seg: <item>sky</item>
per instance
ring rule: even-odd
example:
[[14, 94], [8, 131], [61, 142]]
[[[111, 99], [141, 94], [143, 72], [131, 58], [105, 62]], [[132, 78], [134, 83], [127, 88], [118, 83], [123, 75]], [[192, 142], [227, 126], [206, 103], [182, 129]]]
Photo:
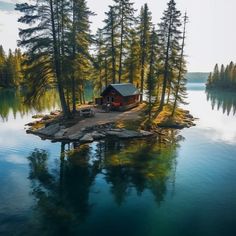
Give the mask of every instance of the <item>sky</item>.
[[[236, 32], [235, 28], [236, 16], [235, 12], [236, 6], [236, 0], [176, 0], [177, 8], [184, 13], [186, 10], [190, 20], [187, 26], [187, 38], [185, 52], [187, 56], [188, 66], [188, 71], [193, 72], [207, 72], [212, 71], [215, 64], [227, 64], [231, 61], [236, 61]], [[17, 45], [16, 40], [18, 37], [18, 28], [21, 27], [17, 22], [18, 13], [14, 12], [14, 3], [19, 2], [31, 1], [29, 0], [0, 0], [0, 45], [2, 45], [6, 51], [10, 48], [14, 49]], [[90, 9], [98, 15], [91, 18], [93, 32], [95, 32], [98, 27], [102, 27], [105, 16], [104, 12], [108, 10], [108, 5], [112, 4], [113, 0], [87, 0]], [[141, 6], [147, 2], [153, 15], [153, 21], [155, 24], [159, 23], [163, 12], [166, 8], [168, 0], [133, 0], [138, 15]]]

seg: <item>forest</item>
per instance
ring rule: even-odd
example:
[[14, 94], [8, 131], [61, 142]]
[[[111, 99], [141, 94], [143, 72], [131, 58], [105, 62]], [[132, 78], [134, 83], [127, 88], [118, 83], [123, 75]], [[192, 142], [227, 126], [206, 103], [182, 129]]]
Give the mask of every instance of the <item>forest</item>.
[[233, 64], [235, 63], [231, 61], [230, 64], [229, 64], [225, 66], [222, 64], [220, 70], [218, 64], [215, 65], [214, 70], [214, 71], [209, 75], [207, 83], [207, 88], [212, 89], [210, 88], [215, 88], [231, 90], [236, 90], [236, 64]]
[[[184, 52], [186, 35], [187, 13], [183, 15], [177, 8], [174, 0], [169, 1], [160, 21], [156, 26], [152, 21], [152, 13], [145, 3], [138, 12], [134, 7], [134, 2], [127, 0], [114, 0], [106, 14], [103, 27], [98, 29], [96, 35], [92, 35], [90, 18], [96, 13], [90, 11], [85, 0], [61, 0], [57, 1], [51, 0], [43, 0], [33, 4], [24, 3], [16, 5], [16, 10], [22, 15], [17, 21], [25, 25], [19, 32], [20, 39], [18, 45], [24, 53], [19, 56], [20, 50], [5, 56], [4, 52], [0, 53], [0, 71], [5, 71], [0, 78], [2, 86], [9, 86], [20, 85], [24, 79], [24, 83], [27, 87], [26, 102], [35, 101], [51, 87], [57, 87], [62, 110], [65, 117], [71, 116], [77, 110], [77, 105], [85, 103], [85, 85], [88, 81], [92, 83], [96, 95], [100, 94], [104, 87], [111, 83], [132, 83], [147, 97], [149, 116], [154, 112], [161, 112], [165, 106], [171, 107], [173, 116], [179, 104], [185, 104], [186, 92], [186, 61]], [[17, 69], [21, 63], [21, 70]]]
[[23, 80], [24, 78], [23, 74], [22, 69], [23, 56], [20, 49], [16, 49], [13, 53], [10, 49], [7, 56], [2, 46], [1, 44], [0, 46], [0, 87], [6, 88], [10, 88], [19, 86], [23, 84]]

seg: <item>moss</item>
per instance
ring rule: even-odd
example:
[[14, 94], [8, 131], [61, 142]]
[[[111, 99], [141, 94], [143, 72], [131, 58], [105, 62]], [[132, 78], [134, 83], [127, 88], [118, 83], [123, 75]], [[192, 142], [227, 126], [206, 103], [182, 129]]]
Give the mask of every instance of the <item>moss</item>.
[[44, 127], [45, 126], [45, 122], [41, 121], [37, 121], [36, 123], [35, 121], [31, 127], [31, 130], [37, 130]]
[[166, 105], [165, 107], [164, 105], [163, 111], [158, 114], [153, 120], [153, 125], [161, 127], [172, 128], [180, 128], [189, 127], [193, 125], [193, 118], [189, 113], [189, 111], [187, 111], [181, 108], [177, 108], [175, 113], [173, 117], [172, 114], [172, 107], [168, 105]]

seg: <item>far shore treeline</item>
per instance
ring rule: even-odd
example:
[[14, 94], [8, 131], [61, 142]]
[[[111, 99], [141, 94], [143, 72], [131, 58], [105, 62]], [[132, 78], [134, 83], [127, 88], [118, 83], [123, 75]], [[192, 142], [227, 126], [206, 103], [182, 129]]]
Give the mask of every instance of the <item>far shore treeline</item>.
[[232, 90], [236, 91], [236, 65], [235, 63], [231, 61], [230, 64], [229, 64], [225, 66], [222, 64], [220, 68], [219, 68], [218, 64], [215, 65], [214, 70], [209, 76], [208, 79], [207, 84], [207, 88], [211, 89], [212, 88], [217, 88], [221, 89]]
[[134, 3], [130, 0], [114, 0], [107, 11], [103, 26], [98, 29], [96, 35], [92, 35], [90, 28], [91, 24], [90, 19], [95, 13], [90, 11], [85, 0], [42, 0], [32, 5], [28, 3], [16, 4], [16, 9], [22, 16], [17, 20], [25, 25], [19, 32], [20, 39], [17, 45], [22, 48], [23, 56], [18, 48], [15, 53], [10, 52], [7, 56], [0, 47], [0, 86], [6, 87], [17, 86], [23, 84], [27, 89], [26, 102], [36, 101], [49, 87], [57, 86], [63, 114], [67, 117], [71, 116], [76, 110], [77, 105], [85, 103], [85, 85], [88, 81], [93, 84], [95, 94], [99, 95], [104, 87], [111, 83], [133, 83], [143, 93], [147, 95], [149, 117], [154, 113], [162, 111], [165, 106], [171, 107], [173, 116], [178, 105], [185, 103], [186, 91], [186, 63], [184, 51], [186, 34], [187, 14], [182, 14], [176, 7], [175, 0], [169, 0], [160, 22], [156, 25], [152, 21], [152, 13], [147, 4], [143, 5], [140, 10], [134, 9]]
[[10, 50], [9, 50], [8, 54], [6, 54], [1, 44], [0, 46], [0, 87], [6, 88], [10, 88], [17, 87], [23, 84], [23, 72], [22, 67], [23, 57], [21, 52], [20, 49], [15, 49], [14, 53]]

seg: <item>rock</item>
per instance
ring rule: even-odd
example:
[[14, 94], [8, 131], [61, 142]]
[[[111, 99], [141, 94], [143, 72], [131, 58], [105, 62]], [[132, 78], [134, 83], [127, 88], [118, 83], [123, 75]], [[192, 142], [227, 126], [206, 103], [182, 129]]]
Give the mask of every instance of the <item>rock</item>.
[[25, 126], [33, 126], [38, 122], [29, 122], [31, 123], [27, 123]]
[[50, 114], [50, 115], [55, 116], [61, 115], [59, 114], [62, 113], [58, 110], [56, 111], [52, 111]]
[[49, 115], [45, 115], [42, 119], [44, 121], [49, 120], [53, 117]]
[[102, 139], [106, 137], [104, 134], [97, 131], [95, 131], [91, 134], [94, 140], [97, 140]]
[[32, 118], [34, 119], [43, 118], [45, 116], [41, 114], [35, 114], [37, 115], [33, 115]]
[[34, 133], [36, 133], [40, 135], [49, 136], [54, 136], [60, 129], [60, 128], [59, 124], [55, 124], [51, 125], [47, 127], [39, 129]]
[[140, 132], [129, 130], [123, 130], [122, 132], [118, 131], [111, 131], [109, 130], [105, 133], [109, 136], [114, 136], [118, 138], [125, 139], [134, 138], [138, 138], [142, 137], [142, 134]]
[[78, 133], [76, 133], [68, 136], [67, 138], [71, 141], [77, 141], [81, 139], [82, 136], [83, 138], [83, 134], [80, 132]]
[[142, 136], [147, 137], [148, 136], [152, 136], [153, 134], [153, 133], [148, 131], [142, 130], [140, 130], [140, 134], [141, 132]]
[[94, 141], [93, 137], [91, 133], [87, 133], [89, 134], [85, 134], [81, 139], [80, 137], [80, 142], [85, 143], [89, 142], [93, 142]]
[[109, 131], [119, 132], [126, 131], [124, 129], [109, 129]]
[[64, 134], [65, 134], [67, 130], [65, 129], [60, 129], [56, 134], [55, 132], [54, 138], [58, 140], [63, 139], [65, 139]]

